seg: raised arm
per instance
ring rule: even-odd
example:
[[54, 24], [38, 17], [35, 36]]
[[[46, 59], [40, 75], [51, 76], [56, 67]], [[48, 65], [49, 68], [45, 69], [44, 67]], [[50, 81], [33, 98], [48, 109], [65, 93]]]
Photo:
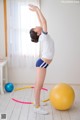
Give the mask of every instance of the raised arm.
[[40, 9], [36, 6], [30, 4], [29, 7], [31, 8], [28, 8], [32, 11], [35, 11], [36, 13], [41, 26], [44, 32], [47, 32], [47, 22]]

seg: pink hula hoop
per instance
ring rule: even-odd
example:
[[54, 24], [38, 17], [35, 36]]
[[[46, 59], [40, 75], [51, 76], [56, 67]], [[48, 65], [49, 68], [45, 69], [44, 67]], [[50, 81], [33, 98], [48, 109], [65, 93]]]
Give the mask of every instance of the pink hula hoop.
[[[32, 102], [27, 102], [15, 99], [16, 98], [12, 98], [12, 100], [18, 103], [25, 104], [35, 104]], [[42, 90], [47, 91], [49, 90], [45, 88], [41, 88], [43, 89]], [[30, 87], [33, 88], [34, 88], [34, 86]]]
[[12, 98], [13, 101], [24, 104], [34, 104], [31, 102], [25, 102], [18, 100], [14, 98]]

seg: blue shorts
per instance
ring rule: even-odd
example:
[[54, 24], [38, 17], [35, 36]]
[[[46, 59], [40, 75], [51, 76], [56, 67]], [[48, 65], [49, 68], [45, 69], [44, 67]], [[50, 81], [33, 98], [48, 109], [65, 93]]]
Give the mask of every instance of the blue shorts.
[[41, 59], [38, 59], [36, 63], [36, 67], [47, 68], [49, 64], [48, 64]]

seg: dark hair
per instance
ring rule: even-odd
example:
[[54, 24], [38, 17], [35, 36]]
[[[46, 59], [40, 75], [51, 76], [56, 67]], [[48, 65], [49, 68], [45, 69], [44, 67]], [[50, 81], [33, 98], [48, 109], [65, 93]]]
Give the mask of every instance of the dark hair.
[[37, 32], [34, 31], [33, 28], [30, 30], [30, 34], [31, 40], [32, 42], [36, 42], [37, 44], [38, 40], [39, 36], [38, 37]]

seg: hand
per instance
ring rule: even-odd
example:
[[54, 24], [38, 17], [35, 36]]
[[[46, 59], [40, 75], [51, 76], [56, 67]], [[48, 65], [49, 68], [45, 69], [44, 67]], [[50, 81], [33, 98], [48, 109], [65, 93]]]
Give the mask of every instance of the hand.
[[38, 7], [30, 4], [29, 5], [30, 8], [28, 8], [32, 11], [37, 11]]

